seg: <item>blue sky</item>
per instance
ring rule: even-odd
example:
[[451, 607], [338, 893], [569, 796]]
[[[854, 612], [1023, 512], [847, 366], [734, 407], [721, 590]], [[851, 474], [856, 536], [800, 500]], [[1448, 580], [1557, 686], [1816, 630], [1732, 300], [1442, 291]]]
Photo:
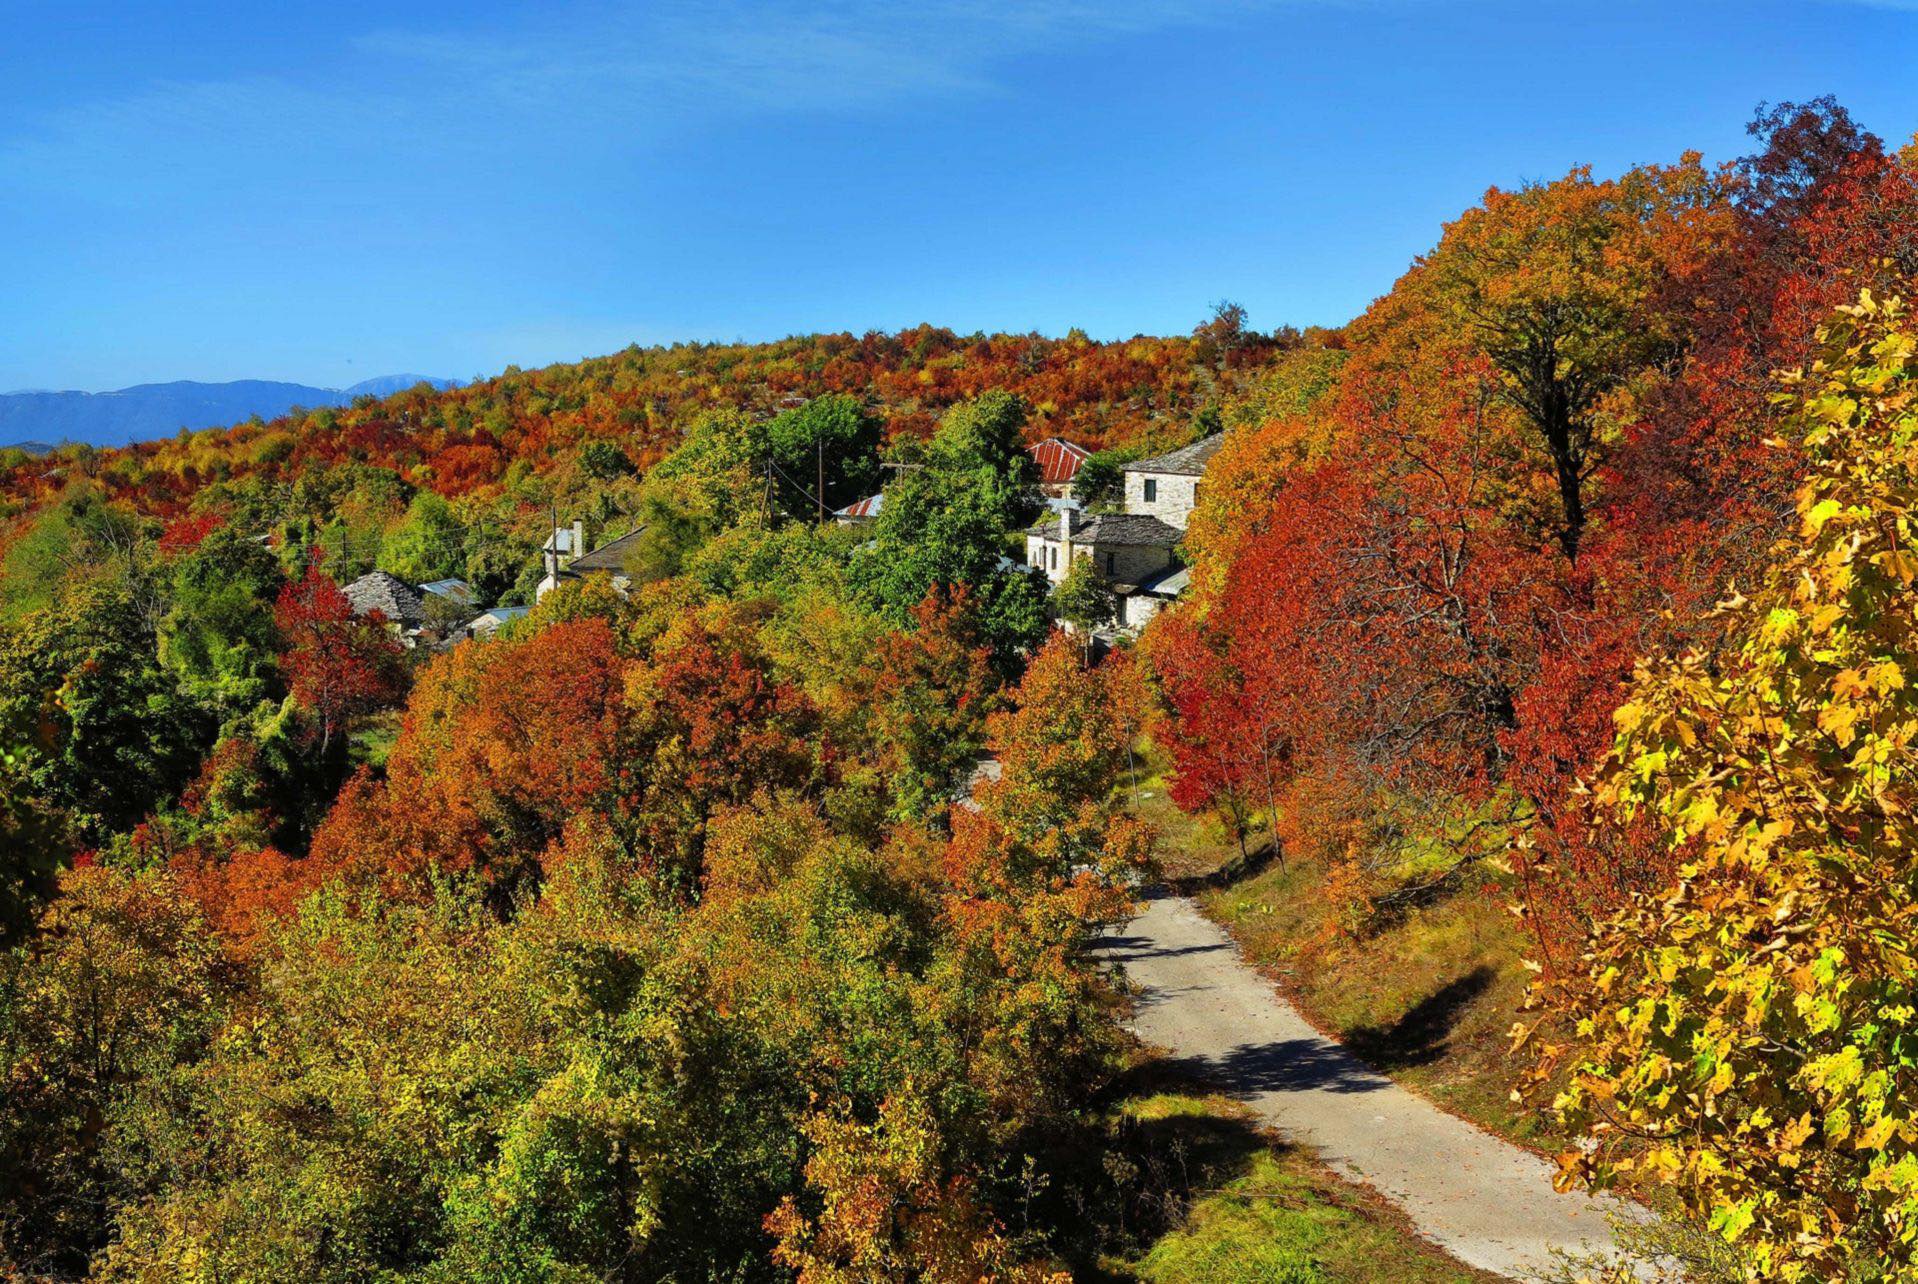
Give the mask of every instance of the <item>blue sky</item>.
[[1836, 93], [1863, 123], [1897, 144], [1918, 130], [1918, 0], [1572, 3], [1455, 0], [938, 0], [554, 2], [42, 4], [13, 0], [0, 50], [0, 387], [108, 388], [161, 379], [281, 378], [334, 386], [397, 370], [461, 377], [660, 342], [913, 325], [1118, 335], [1189, 330], [1215, 298], [1244, 302], [1255, 326], [1341, 322], [1361, 309], [1489, 185], [1554, 176], [1583, 161], [1607, 172], [1699, 147], [1713, 160], [1738, 155], [1756, 102]]

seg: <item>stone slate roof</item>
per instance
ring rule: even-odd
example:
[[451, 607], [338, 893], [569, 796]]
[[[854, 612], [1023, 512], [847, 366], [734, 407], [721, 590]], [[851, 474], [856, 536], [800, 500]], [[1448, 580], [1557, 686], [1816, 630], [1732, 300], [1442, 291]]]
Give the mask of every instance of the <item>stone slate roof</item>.
[[1222, 445], [1224, 433], [1218, 433], [1186, 446], [1156, 457], [1127, 464], [1122, 471], [1135, 472], [1202, 476], [1212, 457]]
[[382, 613], [389, 622], [411, 627], [424, 623], [426, 616], [423, 599], [413, 588], [392, 574], [381, 570], [374, 570], [345, 586], [342, 591], [351, 604], [356, 615], [364, 616], [376, 610]]
[[635, 547], [645, 528], [643, 526], [602, 545], [590, 552], [574, 560], [567, 569], [576, 574], [584, 574], [593, 572], [620, 573], [624, 571], [626, 557]]
[[[1180, 542], [1183, 532], [1151, 514], [1099, 514], [1075, 520], [1072, 535], [1074, 544], [1159, 547], [1170, 547]], [[1027, 533], [1055, 541], [1060, 538], [1059, 521], [1053, 520], [1031, 528]]]
[[1190, 568], [1181, 566], [1170, 568], [1151, 577], [1136, 586], [1136, 592], [1167, 598], [1177, 598], [1190, 584]]

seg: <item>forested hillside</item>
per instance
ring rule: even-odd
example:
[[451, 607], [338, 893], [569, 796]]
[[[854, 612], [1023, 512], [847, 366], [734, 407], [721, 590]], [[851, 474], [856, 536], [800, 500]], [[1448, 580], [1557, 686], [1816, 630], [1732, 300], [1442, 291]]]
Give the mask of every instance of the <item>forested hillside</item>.
[[[882, 440], [925, 438], [946, 409], [993, 389], [1018, 394], [1030, 408], [1029, 437], [1060, 435], [1095, 448], [1184, 439], [1196, 415], [1218, 405], [1279, 350], [1324, 342], [1322, 335], [1255, 334], [1232, 309], [1188, 337], [1097, 343], [1080, 336], [961, 335], [929, 327], [893, 334], [807, 336], [762, 345], [692, 345], [639, 349], [573, 365], [518, 371], [448, 392], [422, 388], [272, 421], [193, 433], [114, 451], [72, 450], [52, 460], [0, 451], [0, 485], [9, 518], [79, 492], [92, 493], [161, 521], [212, 515], [261, 531], [285, 528], [327, 541], [335, 555], [369, 567], [409, 499], [422, 493], [457, 504], [462, 523], [493, 541], [529, 531], [552, 504], [613, 518], [624, 497], [605, 493], [613, 475], [646, 471], [675, 447], [702, 415], [723, 411], [768, 418], [816, 396], [839, 395], [857, 399]], [[0, 538], [0, 549], [28, 537], [26, 525], [15, 520]]]
[[[1762, 112], [1743, 160], [1670, 162], [1487, 191], [1366, 313], [1338, 332], [1255, 331], [1226, 303], [1187, 336], [1110, 342], [919, 331], [651, 349], [117, 450], [0, 457], [0, 1271], [46, 1279], [1037, 1280], [1109, 1269], [1183, 1209], [1132, 1216], [1136, 1169], [1084, 1160], [1106, 1091], [1128, 1062], [1119, 995], [1090, 952], [1156, 867], [1141, 778], [1163, 761], [1175, 802], [1284, 874], [1289, 956], [1367, 972], [1376, 991], [1429, 961], [1380, 943], [1439, 909], [1517, 946], [1499, 964], [1538, 981], [1512, 1057], [1473, 1071], [1502, 1097], [1517, 1082], [1566, 1147], [1565, 1181], [1643, 1183], [1682, 1226], [1719, 1236], [1703, 1278], [1909, 1278], [1918, 1125], [1911, 1122], [1908, 629], [1918, 562], [1909, 527], [1918, 155], [1894, 152], [1828, 100]], [[1094, 569], [1051, 586], [1022, 556], [1042, 500], [1027, 445], [1057, 435], [1091, 447], [1077, 492], [1109, 506], [1122, 462], [1218, 436], [1179, 549], [1191, 586], [1137, 638], [1056, 629], [1106, 591]], [[341, 586], [378, 567], [403, 588], [460, 578], [481, 603], [530, 606], [488, 638], [355, 605]], [[590, 547], [630, 534], [608, 576], [561, 578], [555, 529], [579, 521]], [[884, 487], [881, 511], [860, 526], [820, 519]]]
[[[1291, 354], [1322, 361], [1322, 341], [1253, 334], [1228, 307], [1191, 337], [1115, 344], [916, 333], [648, 351], [116, 451], [8, 460], [11, 513], [0, 583], [6, 937], [0, 1258], [13, 1273], [56, 1278], [839, 1278], [841, 1273], [1026, 1278], [1097, 1249], [1051, 1174], [1097, 1129], [1086, 1107], [1127, 1056], [1087, 940], [1121, 915], [1150, 841], [1109, 796], [1148, 710], [1139, 671], [1048, 637], [1045, 588], [1004, 557], [1035, 506], [1027, 442], [1058, 432], [1095, 445], [1187, 441]], [[555, 512], [604, 538], [641, 532], [619, 583], [568, 584], [490, 641], [444, 642], [353, 606], [340, 584], [375, 565], [413, 583], [464, 576], [485, 601], [531, 601]], [[819, 511], [876, 489], [888, 462], [899, 474], [882, 519], [857, 532], [815, 522]], [[986, 754], [1001, 771], [964, 809], [953, 803]]]

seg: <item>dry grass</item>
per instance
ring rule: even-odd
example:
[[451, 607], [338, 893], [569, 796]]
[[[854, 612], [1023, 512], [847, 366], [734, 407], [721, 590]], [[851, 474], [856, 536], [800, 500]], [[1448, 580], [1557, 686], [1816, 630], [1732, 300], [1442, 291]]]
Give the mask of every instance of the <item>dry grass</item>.
[[1515, 897], [1505, 874], [1487, 865], [1470, 874], [1444, 895], [1373, 924], [1357, 938], [1341, 932], [1332, 902], [1324, 893], [1326, 870], [1315, 862], [1294, 857], [1284, 866], [1261, 852], [1267, 840], [1263, 830], [1251, 840], [1255, 858], [1243, 864], [1236, 845], [1216, 820], [1182, 814], [1166, 795], [1163, 765], [1148, 744], [1141, 754], [1134, 811], [1160, 829], [1164, 875], [1194, 893], [1204, 911], [1232, 932], [1248, 959], [1268, 972], [1312, 1020], [1376, 1067], [1454, 1112], [1514, 1141], [1545, 1149], [1560, 1141], [1545, 1120], [1509, 1100], [1518, 1068], [1507, 1048], [1530, 975], [1523, 965], [1527, 940], [1506, 908]]
[[1071, 1192], [1076, 1207], [1065, 1215], [1081, 1229], [1077, 1252], [1070, 1254], [1074, 1277], [1082, 1280], [1166, 1284], [1482, 1284], [1497, 1278], [1465, 1266], [1419, 1237], [1401, 1213], [1370, 1191], [1341, 1180], [1310, 1153], [1258, 1129], [1242, 1104], [1203, 1090], [1171, 1067], [1142, 1053], [1142, 1059], [1116, 1088], [1103, 1117], [1051, 1189]]
[[1557, 1140], [1539, 1117], [1508, 1099], [1517, 1068], [1507, 1049], [1530, 974], [1522, 965], [1525, 940], [1505, 908], [1511, 897], [1494, 871], [1430, 905], [1419, 906], [1359, 939], [1340, 935], [1329, 921], [1331, 910], [1321, 892], [1324, 871], [1312, 862], [1297, 861], [1201, 894], [1200, 906], [1233, 934], [1249, 960], [1269, 971], [1315, 1022], [1373, 1065], [1453, 1111], [1515, 1141], [1543, 1147]]

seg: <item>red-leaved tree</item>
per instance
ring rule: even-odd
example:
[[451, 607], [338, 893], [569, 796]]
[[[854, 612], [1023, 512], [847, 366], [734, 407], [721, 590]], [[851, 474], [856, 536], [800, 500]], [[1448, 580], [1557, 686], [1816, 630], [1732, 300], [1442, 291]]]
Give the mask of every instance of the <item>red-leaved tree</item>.
[[403, 650], [377, 612], [359, 618], [338, 585], [320, 569], [318, 557], [311, 559], [305, 576], [282, 589], [275, 610], [276, 623], [287, 644], [280, 661], [295, 700], [311, 722], [322, 756], [331, 752], [335, 742], [357, 717], [397, 702], [404, 688]]

